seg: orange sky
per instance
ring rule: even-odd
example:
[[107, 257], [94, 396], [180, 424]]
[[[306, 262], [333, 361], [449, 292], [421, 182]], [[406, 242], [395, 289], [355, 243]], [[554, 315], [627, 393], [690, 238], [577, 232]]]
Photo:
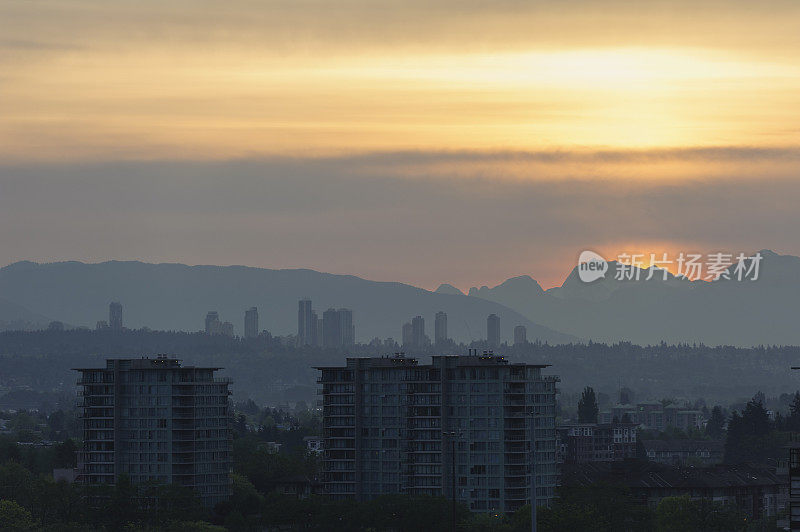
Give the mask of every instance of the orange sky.
[[[519, 2], [511, 0], [487, 3], [349, 0], [335, 3], [230, 1], [114, 2], [33, 0], [0, 4], [0, 161], [18, 167], [42, 164], [92, 164], [170, 161], [195, 163], [283, 158], [309, 162], [384, 153], [428, 153], [440, 156], [378, 165], [364, 159], [342, 174], [369, 179], [404, 179], [466, 186], [475, 179], [506, 183], [603, 183], [616, 189], [618, 199], [646, 187], [669, 187], [701, 182], [793, 181], [799, 166], [794, 151], [800, 136], [799, 3], [787, 0], [755, 3], [742, 1], [570, 2]], [[609, 252], [630, 244], [655, 252], [687, 246], [759, 249], [756, 239], [723, 242], [699, 232], [695, 235], [657, 233], [585, 240]], [[502, 268], [461, 278], [462, 285], [502, 280], [507, 273], [531, 273], [554, 285], [580, 250], [565, 245], [544, 257], [510, 257]], [[300, 253], [282, 262], [242, 253], [240, 260], [267, 266], [307, 266], [336, 271], [351, 265]], [[20, 235], [7, 258], [49, 257], [45, 243], [35, 248]], [[355, 272], [380, 278], [399, 278], [391, 268], [376, 263]], [[435, 288], [440, 274], [408, 272], [402, 279]], [[765, 150], [757, 157], [718, 157], [726, 150]], [[192, 251], [173, 259], [200, 262], [220, 259]], [[169, 259], [159, 252], [137, 251], [152, 258]], [[130, 257], [111, 246], [105, 255]], [[479, 159], [442, 155], [479, 153]], [[9, 176], [0, 174], [0, 186], [10, 184]], [[105, 256], [99, 247], [91, 256]]]
[[0, 156], [13, 159], [224, 158], [271, 154], [312, 154], [407, 149], [567, 149], [591, 147], [782, 146], [796, 144], [800, 109], [800, 74], [797, 29], [785, 21], [798, 19], [800, 8], [793, 2], [766, 2], [759, 10], [744, 2], [711, 3], [700, 9], [690, 2], [658, 2], [634, 8], [627, 2], [576, 2], [571, 9], [554, 2], [537, 7], [501, 1], [492, 9], [446, 2], [434, 9], [423, 3], [344, 2], [335, 6], [308, 2], [249, 2], [238, 0], [224, 4], [172, 2], [103, 3], [94, 1], [8, 2], [0, 6], [2, 89], [0, 104]]

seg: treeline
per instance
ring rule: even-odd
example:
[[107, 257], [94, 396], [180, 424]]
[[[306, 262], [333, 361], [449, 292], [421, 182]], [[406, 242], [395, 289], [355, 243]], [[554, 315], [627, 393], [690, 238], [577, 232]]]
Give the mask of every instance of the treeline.
[[134, 486], [123, 475], [115, 486], [84, 486], [63, 481], [55, 482], [51, 476], [34, 474], [20, 463], [9, 461], [0, 466], [0, 530], [89, 530], [108, 531], [126, 528], [179, 531], [188, 530], [212, 530], [210, 512], [201, 505], [199, 499], [191, 489], [173, 485], [146, 484]]
[[[314, 366], [344, 363], [345, 356], [367, 356], [390, 355], [385, 346], [361, 344], [347, 348], [329, 349], [286, 345], [279, 339], [267, 335], [251, 340], [182, 332], [153, 331], [144, 329], [117, 332], [81, 330], [24, 332], [8, 331], [0, 333], [0, 385], [10, 389], [27, 387], [42, 394], [73, 393], [76, 376], [69, 368], [85, 366], [102, 366], [107, 357], [133, 357], [171, 354], [189, 364], [221, 366], [224, 374], [234, 380], [233, 392], [238, 399], [251, 398], [262, 404], [315, 399], [317, 371]], [[731, 404], [760, 390], [773, 397], [796, 390], [800, 375], [789, 370], [800, 358], [800, 348], [788, 346], [764, 346], [752, 348], [714, 347], [692, 344], [641, 346], [625, 342], [610, 344], [590, 342], [577, 344], [528, 343], [522, 346], [503, 346], [493, 351], [516, 361], [551, 364], [547, 372], [560, 376], [563, 398], [578, 393], [588, 384], [598, 390], [598, 401], [605, 396], [614, 401], [620, 383], [631, 388], [642, 399], [662, 397], [704, 398], [711, 404]], [[482, 349], [480, 341], [469, 345], [450, 345], [444, 349], [430, 348], [418, 353], [409, 350], [407, 356], [421, 356], [426, 363], [429, 354], [466, 353], [470, 347]]]
[[[148, 484], [134, 486], [123, 476], [115, 487], [86, 487], [54, 481], [47, 470], [51, 466], [68, 466], [67, 455], [74, 455], [66, 442], [63, 449], [21, 448], [10, 442], [0, 446], [0, 530], [141, 530], [200, 531], [207, 530], [258, 531], [268, 529], [326, 531], [436, 531], [449, 529], [452, 517], [452, 502], [440, 497], [413, 497], [405, 495], [387, 495], [368, 502], [334, 501], [315, 495], [303, 499], [277, 493], [276, 488], [287, 479], [307, 478], [314, 485], [318, 480], [319, 462], [316, 457], [297, 448], [288, 452], [277, 452], [262, 439], [263, 432], [250, 430], [256, 417], [268, 418], [272, 413], [261, 410], [244, 418], [245, 431], [237, 430], [234, 445], [233, 493], [230, 500], [219, 504], [213, 509], [203, 508], [194, 493], [183, 487]], [[537, 523], [540, 531], [580, 530], [679, 531], [776, 531], [774, 518], [754, 522], [735, 507], [677, 497], [664, 499], [655, 509], [649, 507], [623, 487], [606, 485], [602, 486], [561, 488], [551, 508], [538, 508]], [[519, 532], [530, 530], [530, 508], [526, 506], [511, 515], [473, 514], [460, 504], [456, 508], [457, 530], [476, 531]], [[293, 415], [280, 421], [303, 433], [304, 422]], [[742, 417], [749, 420], [755, 415], [747, 411]]]
[[[438, 531], [451, 529], [452, 502], [442, 497], [418, 497], [403, 495], [385, 495], [366, 502], [325, 500], [322, 496], [303, 499], [258, 491], [244, 476], [236, 475], [234, 479], [234, 495], [224, 509], [221, 504], [217, 509], [226, 515], [223, 525], [229, 530], [246, 532], [263, 530], [364, 531], [388, 531], [397, 532]], [[537, 508], [537, 529], [543, 532], [579, 531], [678, 532], [775, 532], [779, 530], [775, 517], [753, 520], [736, 507], [705, 500], [692, 500], [687, 496], [664, 498], [654, 509], [633, 497], [626, 488], [610, 485], [579, 488], [563, 488], [559, 490], [559, 497], [550, 508], [542, 507]], [[471, 513], [459, 503], [456, 507], [456, 529], [467, 532], [528, 532], [531, 528], [530, 505], [522, 506], [518, 511], [507, 515]]]
[[800, 432], [800, 392], [796, 392], [786, 415], [776, 412], [772, 420], [763, 403], [763, 396], [759, 393], [749, 401], [741, 412], [734, 410], [727, 421], [725, 445], [725, 462], [734, 464], [748, 462], [774, 466], [779, 459], [786, 457], [787, 452], [785, 447], [794, 433]]

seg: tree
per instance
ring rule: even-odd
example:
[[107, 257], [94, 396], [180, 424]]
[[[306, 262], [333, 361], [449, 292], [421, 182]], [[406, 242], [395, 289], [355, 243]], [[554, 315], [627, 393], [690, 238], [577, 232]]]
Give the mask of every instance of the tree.
[[[542, 507], [537, 509], [537, 519], [538, 529], [544, 532], [570, 530], [652, 530], [652, 511], [646, 506], [640, 504], [625, 486], [606, 484], [596, 484], [591, 486], [579, 487], [562, 486], [559, 490], [559, 497], [550, 508]], [[529, 530], [531, 521], [527, 520], [527, 527], [519, 530]]]
[[656, 510], [656, 524], [658, 532], [686, 532], [699, 530], [697, 524], [697, 508], [688, 496], [680, 496], [678, 497], [665, 497], [659, 503]]
[[24, 507], [30, 507], [32, 501], [35, 493], [34, 479], [29, 470], [22, 465], [16, 462], [8, 462], [0, 467], [0, 498], [5, 499], [12, 499], [16, 501]]
[[578, 403], [578, 417], [580, 423], [595, 423], [597, 422], [599, 410], [595, 393], [592, 387], [586, 386]]
[[742, 414], [742, 423], [746, 434], [758, 437], [764, 436], [770, 432], [771, 428], [771, 422], [766, 409], [765, 409], [759, 392], [755, 397], [748, 402]]
[[706, 434], [713, 439], [721, 439], [723, 435], [725, 420], [721, 407], [717, 405], [713, 407], [711, 415], [706, 427]]
[[786, 419], [786, 426], [787, 430], [794, 431], [800, 431], [800, 391], [794, 393], [792, 402], [789, 408], [789, 415]]
[[728, 422], [728, 426], [727, 435], [724, 448], [724, 463], [737, 463], [742, 462], [740, 446], [744, 435], [742, 421], [738, 411], [734, 410]]
[[661, 532], [697, 532], [716, 531], [723, 532], [744, 530], [747, 526], [743, 514], [735, 507], [703, 499], [694, 501], [687, 495], [680, 496], [666, 497], [659, 502], [656, 511], [656, 531]]
[[36, 527], [36, 523], [31, 516], [30, 512], [12, 500], [2, 500], [0, 503], [0, 530], [10, 530], [17, 531], [32, 530]]

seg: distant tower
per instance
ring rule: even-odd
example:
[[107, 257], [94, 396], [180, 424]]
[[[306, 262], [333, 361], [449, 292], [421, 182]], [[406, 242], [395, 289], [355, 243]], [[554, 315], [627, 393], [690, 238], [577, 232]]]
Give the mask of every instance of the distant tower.
[[321, 345], [322, 333], [321, 326], [321, 322], [316, 311], [312, 310], [311, 313], [311, 317], [309, 323], [309, 327], [311, 339], [310, 345], [317, 346]]
[[338, 310], [340, 331], [341, 345], [347, 346], [351, 346], [355, 344], [354, 333], [353, 315], [352, 310], [344, 308]]
[[219, 334], [221, 324], [219, 318], [218, 312], [214, 311], [209, 311], [206, 316], [205, 321], [205, 333], [209, 335]]
[[316, 312], [313, 312], [313, 320], [315, 323], [315, 336], [313, 345], [318, 346], [323, 346], [324, 331], [323, 324], [323, 319], [319, 317]]
[[500, 346], [500, 318], [495, 314], [490, 314], [487, 319], [487, 342], [490, 347], [496, 348]]
[[337, 347], [342, 345], [341, 328], [340, 319], [341, 315], [335, 308], [330, 308], [323, 313], [323, 343], [324, 347]]
[[313, 315], [312, 304], [311, 300], [308, 298], [304, 298], [299, 301], [298, 310], [298, 324], [297, 343], [302, 346], [313, 344], [313, 333], [316, 323], [312, 322]]
[[226, 321], [219, 325], [219, 334], [230, 337], [234, 337], [234, 325], [230, 322]]
[[527, 331], [526, 327], [522, 325], [519, 325], [514, 328], [514, 345], [518, 346], [523, 345], [527, 343]]
[[403, 324], [401, 337], [403, 346], [408, 347], [412, 346], [413, 342], [413, 328], [411, 322], [407, 322]]
[[424, 319], [418, 315], [413, 318], [411, 323], [412, 325], [412, 345], [417, 347], [421, 347], [425, 345], [425, 328]]
[[111, 302], [109, 306], [109, 328], [112, 330], [118, 331], [122, 330], [123, 326], [122, 310], [122, 306], [120, 302]]
[[244, 327], [244, 334], [245, 338], [254, 338], [258, 336], [258, 323], [259, 319], [257, 307], [252, 307], [245, 312]]
[[436, 313], [435, 318], [435, 345], [442, 345], [448, 341], [447, 326], [447, 314], [442, 311]]

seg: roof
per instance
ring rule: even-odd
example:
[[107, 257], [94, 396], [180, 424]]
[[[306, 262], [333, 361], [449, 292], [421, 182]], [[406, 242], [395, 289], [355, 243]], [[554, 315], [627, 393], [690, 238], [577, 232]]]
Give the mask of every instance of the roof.
[[353, 368], [357, 366], [379, 367], [409, 367], [423, 369], [441, 368], [436, 363], [437, 359], [456, 360], [456, 367], [483, 367], [492, 366], [544, 368], [552, 366], [549, 364], [509, 363], [505, 357], [491, 354], [481, 355], [432, 355], [433, 364], [419, 365], [416, 357], [407, 357], [402, 354], [392, 356], [372, 357], [347, 357], [345, 366], [313, 366], [318, 370], [329, 370]]
[[[207, 367], [187, 366], [181, 365], [181, 359], [176, 358], [166, 355], [158, 355], [155, 357], [142, 356], [141, 358], [106, 358], [106, 367], [82, 368], [70, 368], [74, 371], [95, 371], [120, 369], [127, 370], [141, 370], [176, 369], [191, 370], [195, 369], [202, 370], [221, 370], [221, 367]], [[121, 362], [126, 362], [131, 363], [127, 367], [121, 368]]]
[[700, 450], [707, 450], [722, 453], [724, 450], [724, 442], [716, 440], [691, 440], [687, 439], [657, 440], [651, 439], [649, 440], [641, 440], [642, 445], [646, 451], [679, 452], [694, 452]]
[[580, 486], [585, 487], [600, 484], [617, 484], [633, 489], [664, 488], [691, 489], [781, 485], [786, 482], [768, 469], [747, 465], [729, 465], [723, 464], [705, 467], [673, 466], [637, 460], [628, 460], [620, 462], [601, 462], [576, 465], [564, 465], [562, 471], [562, 486]]

